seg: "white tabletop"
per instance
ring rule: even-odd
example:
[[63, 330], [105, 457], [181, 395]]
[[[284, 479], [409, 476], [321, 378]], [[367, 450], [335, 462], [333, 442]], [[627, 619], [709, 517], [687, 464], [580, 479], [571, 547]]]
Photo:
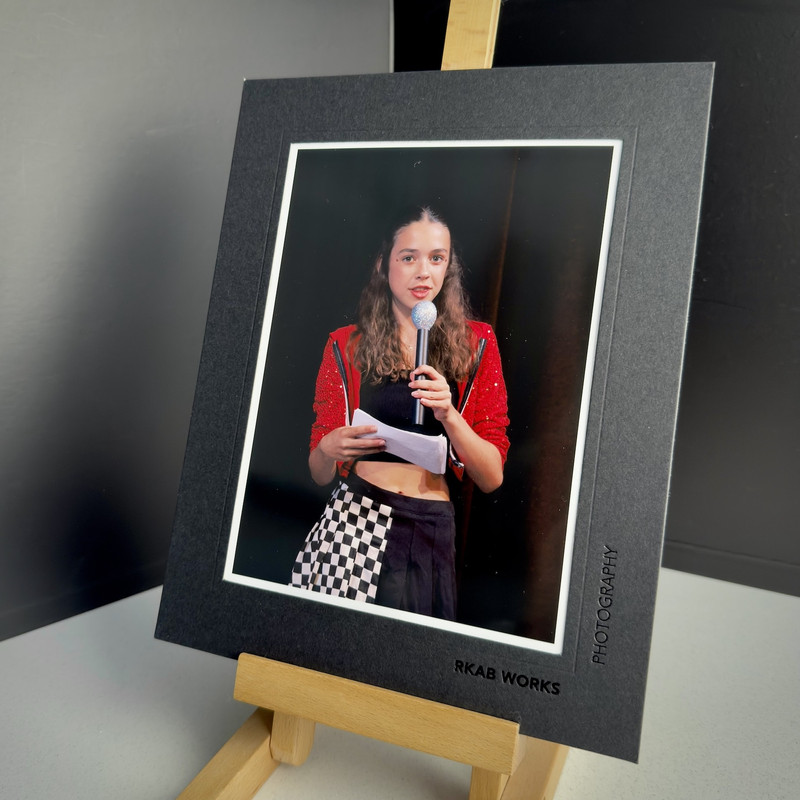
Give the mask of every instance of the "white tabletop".
[[[175, 797], [253, 710], [231, 699], [236, 665], [233, 661], [154, 640], [153, 633], [160, 592], [154, 590], [0, 643], [3, 718], [0, 733], [0, 795], [13, 799], [150, 800]], [[555, 800], [745, 799], [800, 798], [800, 599], [668, 570], [661, 571], [639, 765], [571, 749]], [[302, 767], [280, 767], [256, 796], [258, 800], [308, 798], [454, 799], [468, 797], [469, 767], [319, 726], [310, 758]]]

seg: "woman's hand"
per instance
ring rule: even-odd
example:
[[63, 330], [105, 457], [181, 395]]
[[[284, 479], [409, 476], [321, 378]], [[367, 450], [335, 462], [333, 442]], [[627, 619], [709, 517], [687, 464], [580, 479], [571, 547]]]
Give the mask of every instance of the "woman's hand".
[[377, 427], [370, 425], [361, 425], [359, 426], [343, 426], [332, 431], [324, 436], [320, 441], [318, 446], [327, 458], [336, 462], [345, 461], [362, 456], [381, 452], [385, 446], [385, 441], [380, 438], [365, 438], [370, 434], [377, 434]]
[[409, 386], [412, 390], [412, 396], [420, 401], [422, 405], [431, 409], [436, 419], [444, 425], [453, 415], [458, 413], [452, 403], [451, 389], [444, 377], [433, 368], [427, 365], [422, 365], [411, 372]]
[[371, 438], [367, 435], [377, 433], [377, 427], [370, 425], [344, 426], [337, 428], [323, 436], [316, 448], [312, 451], [309, 457], [309, 467], [312, 478], [318, 485], [323, 486], [327, 484], [336, 476], [336, 463], [380, 452], [385, 449], [385, 440], [375, 437]]
[[[442, 423], [453, 447], [464, 464], [467, 473], [482, 491], [489, 492], [498, 488], [503, 482], [503, 463], [498, 449], [491, 443], [481, 438], [469, 425], [453, 405], [451, 391], [444, 377], [428, 365], [423, 365], [412, 371], [409, 385], [412, 389], [412, 396], [419, 399], [422, 405], [431, 408], [437, 420]], [[420, 380], [423, 375], [428, 379]]]

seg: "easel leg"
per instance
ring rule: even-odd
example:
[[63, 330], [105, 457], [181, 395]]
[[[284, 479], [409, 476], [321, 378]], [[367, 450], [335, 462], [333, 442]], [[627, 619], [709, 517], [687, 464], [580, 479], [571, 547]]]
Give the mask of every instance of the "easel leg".
[[315, 729], [315, 722], [307, 719], [281, 712], [275, 711], [274, 716], [272, 730], [271, 753], [273, 758], [282, 763], [298, 766], [305, 762], [313, 745]]
[[559, 779], [569, 750], [567, 746], [529, 737], [523, 737], [525, 744], [524, 757], [511, 775], [502, 794], [502, 800], [552, 800], [558, 785]]
[[469, 800], [500, 800], [503, 791], [509, 778], [508, 776], [503, 774], [476, 767], [473, 767], [471, 777], [469, 796]]
[[522, 758], [510, 776], [475, 767], [472, 771], [469, 800], [552, 800], [555, 793], [569, 748], [565, 746], [529, 737], [521, 736], [523, 751]]
[[249, 800], [280, 764], [270, 754], [270, 744], [273, 713], [265, 709], [257, 709], [244, 724], [228, 741], [179, 796], [178, 800]]

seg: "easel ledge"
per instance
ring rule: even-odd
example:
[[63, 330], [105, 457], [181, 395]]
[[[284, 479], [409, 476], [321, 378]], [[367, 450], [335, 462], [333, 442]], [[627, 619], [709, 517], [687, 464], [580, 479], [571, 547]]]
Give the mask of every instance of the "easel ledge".
[[469, 800], [551, 800], [569, 748], [563, 746], [522, 736], [516, 723], [427, 700], [243, 653], [239, 660], [234, 693], [235, 699], [260, 706], [180, 795], [179, 800], [249, 800], [281, 763], [301, 765], [311, 752], [316, 722], [467, 764], [473, 766]]
[[[259, 707], [180, 795], [178, 800], [250, 800], [281, 763], [301, 765], [311, 752], [316, 722], [473, 766], [469, 800], [552, 800], [569, 749], [565, 746], [520, 735], [516, 723], [243, 653], [239, 658], [234, 694], [236, 699]], [[501, 0], [451, 0], [442, 66], [442, 70], [491, 68]]]

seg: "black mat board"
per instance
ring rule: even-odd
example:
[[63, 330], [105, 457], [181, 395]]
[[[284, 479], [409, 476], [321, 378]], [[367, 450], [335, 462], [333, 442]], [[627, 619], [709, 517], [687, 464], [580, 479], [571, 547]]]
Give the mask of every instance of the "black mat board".
[[[523, 733], [631, 760], [637, 757], [655, 591], [660, 561], [699, 207], [713, 66], [707, 63], [539, 68], [246, 82], [157, 636], [229, 657], [249, 652], [518, 721]], [[468, 286], [478, 315], [493, 316], [509, 391], [511, 448], [503, 488], [476, 503], [461, 558], [460, 621], [445, 628], [421, 617], [310, 599], [279, 586], [297, 545], [296, 532], [312, 525], [325, 497], [303, 473], [314, 381], [326, 332], [354, 320], [356, 293], [369, 266], [371, 226], [388, 194], [435, 196], [466, 256]], [[492, 234], [504, 222], [498, 208], [510, 157], [517, 182], [509, 208], [503, 284], [494, 311], [486, 307], [486, 267], [496, 249]], [[610, 190], [613, 218], [609, 227], [602, 202]], [[526, 511], [515, 517], [508, 509], [522, 502]]]

